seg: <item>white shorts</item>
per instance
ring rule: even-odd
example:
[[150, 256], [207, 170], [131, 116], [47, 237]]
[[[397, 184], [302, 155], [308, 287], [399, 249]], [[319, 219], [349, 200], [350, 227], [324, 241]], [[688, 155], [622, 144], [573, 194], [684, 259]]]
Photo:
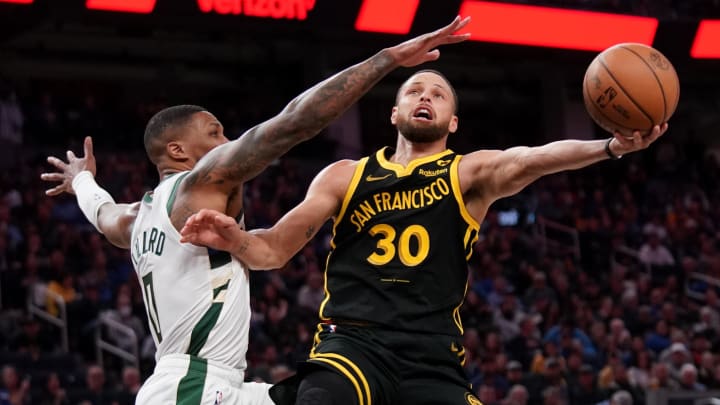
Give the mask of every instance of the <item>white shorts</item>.
[[157, 364], [153, 373], [143, 384], [136, 397], [136, 405], [268, 405], [274, 405], [268, 394], [271, 384], [248, 382], [244, 382], [244, 373], [239, 370], [230, 368], [218, 363], [181, 354], [164, 355]]

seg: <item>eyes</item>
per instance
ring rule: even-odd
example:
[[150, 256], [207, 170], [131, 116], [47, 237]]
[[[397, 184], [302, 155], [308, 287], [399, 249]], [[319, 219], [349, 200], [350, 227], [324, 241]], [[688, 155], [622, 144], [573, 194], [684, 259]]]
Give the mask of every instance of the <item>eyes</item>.
[[[445, 100], [446, 98], [445, 94], [442, 91], [438, 90], [433, 90], [430, 96], [434, 99]], [[422, 90], [415, 88], [410, 88], [406, 93], [406, 95], [413, 96], [418, 96], [422, 94]]]

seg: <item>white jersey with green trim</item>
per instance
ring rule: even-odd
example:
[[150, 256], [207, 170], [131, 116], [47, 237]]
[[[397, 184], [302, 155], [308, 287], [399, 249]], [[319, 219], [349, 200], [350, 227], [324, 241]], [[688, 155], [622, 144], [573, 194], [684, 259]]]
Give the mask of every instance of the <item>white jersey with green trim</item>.
[[131, 257], [142, 289], [149, 325], [156, 347], [156, 361], [167, 354], [188, 354], [221, 363], [233, 368], [245, 369], [250, 317], [248, 271], [237, 260], [227, 253], [180, 242], [180, 235], [169, 220], [169, 213], [175, 198], [178, 185], [188, 172], [181, 172], [163, 180], [153, 191], [144, 197], [132, 230]]

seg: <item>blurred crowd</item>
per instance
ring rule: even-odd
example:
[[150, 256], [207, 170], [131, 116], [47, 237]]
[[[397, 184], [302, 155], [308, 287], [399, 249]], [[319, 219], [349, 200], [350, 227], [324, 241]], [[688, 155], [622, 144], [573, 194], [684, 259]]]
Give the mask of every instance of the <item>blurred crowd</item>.
[[[480, 400], [486, 405], [545, 405], [644, 404], [649, 391], [663, 389], [702, 392], [720, 388], [720, 209], [720, 166], [706, 146], [678, 135], [667, 136], [645, 152], [541, 179], [514, 198], [499, 202], [489, 212], [469, 264], [470, 274], [466, 303], [460, 308], [464, 327], [465, 368]], [[50, 153], [63, 157], [67, 147], [79, 152], [82, 136], [97, 133], [98, 181], [120, 202], [136, 201], [157, 182], [157, 174], [145, 157], [139, 135], [149, 115], [166, 105], [161, 101], [121, 107], [98, 107], [94, 97], [55, 100], [52, 93], [40, 93], [20, 102], [12, 88], [0, 89], [0, 167], [0, 246], [0, 366], [2, 370], [1, 404], [129, 404], [154, 365], [154, 347], [148, 331], [142, 295], [127, 252], [111, 246], [82, 216], [73, 196], [46, 198], [39, 174], [50, 169], [44, 158]], [[292, 373], [309, 351], [323, 294], [323, 268], [332, 232], [328, 226], [281, 270], [251, 274], [252, 310], [248, 378], [272, 383]], [[281, 159], [248, 184], [245, 191], [246, 223], [250, 229], [270, 226], [301, 199], [318, 163], [296, 157]], [[135, 341], [103, 326], [105, 318], [126, 326], [138, 337], [138, 366], [105, 353], [98, 357], [96, 333], [118, 347], [133, 352]], [[27, 312], [28, 303], [56, 316], [62, 310], [50, 296], [63, 297], [69, 324], [69, 353], [64, 353], [58, 328]], [[218, 112], [229, 138], [237, 137], [262, 111], [251, 114], [225, 110]], [[547, 220], [577, 230], [577, 240], [547, 233], [553, 244], [538, 235], [538, 222]], [[515, 213], [512, 222], [502, 215], [507, 212]]]

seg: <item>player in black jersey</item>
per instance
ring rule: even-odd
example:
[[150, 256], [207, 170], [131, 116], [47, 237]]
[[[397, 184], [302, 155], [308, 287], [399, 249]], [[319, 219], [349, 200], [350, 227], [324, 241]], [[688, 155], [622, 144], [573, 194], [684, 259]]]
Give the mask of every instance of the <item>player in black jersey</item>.
[[304, 200], [270, 229], [244, 232], [230, 218], [208, 210], [191, 217], [182, 231], [184, 240], [231, 252], [254, 269], [278, 269], [297, 253], [329, 218], [334, 218], [333, 239], [325, 273], [326, 296], [320, 308], [321, 321], [308, 361], [301, 366], [296, 377], [273, 388], [276, 403], [293, 403], [293, 385], [300, 381], [296, 404], [479, 404], [463, 372], [462, 326], [458, 312], [467, 288], [467, 261], [489, 205], [499, 198], [515, 194], [542, 175], [578, 168], [645, 148], [667, 131], [667, 124], [655, 127], [647, 137], [636, 131], [630, 140], [617, 133], [607, 140], [564, 140], [537, 147], [516, 147], [505, 150], [480, 150], [461, 157], [445, 147], [448, 135], [458, 130], [457, 95], [448, 80], [436, 71], [418, 71], [400, 87], [390, 120], [399, 132], [395, 148], [385, 148], [357, 161], [343, 160], [326, 167], [313, 181]]

